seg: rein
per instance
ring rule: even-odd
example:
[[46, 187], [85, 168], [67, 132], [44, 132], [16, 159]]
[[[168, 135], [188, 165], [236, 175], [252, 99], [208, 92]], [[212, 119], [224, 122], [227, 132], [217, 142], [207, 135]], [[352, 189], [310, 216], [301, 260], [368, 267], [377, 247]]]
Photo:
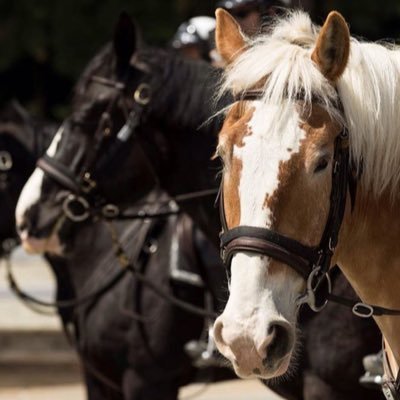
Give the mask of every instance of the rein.
[[[223, 182], [221, 182], [219, 196], [222, 231], [220, 237], [221, 256], [227, 271], [229, 281], [232, 258], [238, 252], [246, 252], [264, 255], [287, 265], [299, 274], [306, 282], [306, 292], [296, 300], [298, 305], [307, 304], [314, 312], [319, 312], [331, 301], [350, 308], [353, 314], [362, 318], [385, 315], [400, 316], [400, 311], [363, 303], [332, 294], [332, 287], [329, 272], [333, 255], [338, 242], [339, 233], [343, 220], [348, 190], [353, 203], [355, 185], [350, 166], [349, 143], [348, 130], [344, 127], [335, 140], [332, 173], [332, 185], [328, 217], [320, 243], [317, 247], [306, 246], [298, 241], [287, 237], [271, 229], [249, 226], [237, 226], [229, 230], [225, 214], [223, 190]], [[263, 92], [256, 90], [251, 90], [243, 93], [234, 100], [239, 101], [255, 101], [261, 99]]]
[[48, 302], [34, 297], [21, 289], [16, 280], [12, 270], [12, 265], [9, 257], [5, 257], [6, 270], [10, 288], [13, 292], [21, 301], [30, 305], [34, 305], [47, 308], [68, 309], [82, 306], [88, 303], [96, 301], [103, 295], [114, 287], [126, 274], [128, 270], [142, 283], [166, 301], [190, 313], [206, 318], [217, 318], [217, 314], [183, 301], [170, 294], [165, 292], [163, 288], [155, 284], [142, 273], [135, 263], [130, 261], [129, 257], [123, 248], [122, 244], [115, 229], [111, 223], [107, 223], [110, 233], [113, 251], [116, 258], [122, 268], [108, 280], [99, 287], [101, 288], [77, 298], [61, 301]]
[[[111, 110], [125, 88], [125, 84], [100, 77], [95, 76], [91, 79], [96, 82], [116, 89], [116, 93], [103, 113], [95, 132], [95, 142], [88, 155], [81, 173], [77, 176], [65, 165], [53, 157], [46, 155], [38, 160], [37, 165], [47, 176], [69, 191], [63, 203], [62, 208], [66, 217], [73, 222], [82, 222], [90, 218], [100, 218], [108, 222], [112, 220], [138, 220], [162, 218], [179, 214], [180, 210], [177, 204], [213, 196], [218, 193], [218, 189], [210, 189], [181, 194], [164, 201], [140, 203], [141, 209], [132, 213], [122, 212], [117, 205], [107, 203], [96, 191], [97, 185], [95, 176], [105, 169], [109, 163], [115, 160], [140, 123], [140, 113], [151, 102], [151, 92], [149, 84], [141, 83], [134, 93], [135, 107], [127, 115], [127, 119], [125, 123], [116, 135], [116, 143], [107, 154], [102, 157], [98, 157], [99, 150], [103, 142], [110, 119]], [[123, 268], [113, 276], [97, 290], [80, 298], [56, 302], [47, 302], [37, 299], [22, 291], [17, 284], [10, 267], [7, 272], [11, 288], [21, 300], [45, 307], [62, 308], [76, 307], [94, 300], [101, 296], [116, 285], [128, 270], [135, 275], [137, 279], [143, 283], [165, 300], [191, 313], [208, 318], [217, 318], [216, 314], [180, 300], [170, 295], [145, 277], [134, 264], [130, 262], [115, 231], [109, 225], [114, 252], [116, 257]], [[145, 208], [151, 205], [161, 206], [161, 210], [148, 212]]]

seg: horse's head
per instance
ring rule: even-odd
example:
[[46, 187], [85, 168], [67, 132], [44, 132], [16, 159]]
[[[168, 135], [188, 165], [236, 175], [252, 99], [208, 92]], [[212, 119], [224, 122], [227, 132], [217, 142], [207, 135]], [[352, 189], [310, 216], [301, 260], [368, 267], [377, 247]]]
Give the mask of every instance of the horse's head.
[[0, 241], [16, 237], [15, 226], [14, 213], [18, 198], [23, 186], [34, 168], [35, 159], [37, 156], [35, 147], [36, 141], [35, 133], [33, 129], [33, 123], [25, 110], [17, 102], [13, 102], [1, 110], [0, 115], [0, 200], [1, 207], [0, 222]]
[[46, 153], [24, 188], [18, 203], [16, 214], [17, 224], [24, 247], [30, 252], [62, 252], [71, 236], [71, 230], [76, 223], [85, 221], [92, 216], [92, 210], [110, 204], [123, 208], [139, 198], [154, 186], [155, 180], [151, 165], [140, 144], [134, 145], [136, 129], [146, 114], [146, 108], [151, 99], [151, 84], [148, 73], [144, 67], [135, 63], [135, 56], [138, 46], [138, 34], [132, 21], [127, 15], [122, 14], [116, 26], [113, 44], [107, 46], [91, 61], [78, 82], [72, 108], [72, 113], [61, 126]]
[[[320, 244], [329, 212], [335, 142], [342, 129], [342, 114], [335, 85], [345, 69], [349, 54], [349, 30], [344, 20], [338, 13], [332, 12], [321, 29], [313, 26], [308, 16], [302, 13], [294, 13], [277, 22], [271, 32], [252, 41], [244, 37], [234, 20], [224, 11], [218, 9], [216, 37], [218, 50], [228, 63], [224, 88], [233, 92], [237, 99], [229, 111], [219, 136], [218, 153], [224, 162], [223, 181], [223, 197], [227, 228], [242, 226], [267, 228], [304, 246], [314, 247]], [[254, 252], [236, 248], [231, 261], [231, 279], [229, 300], [223, 313], [216, 321], [214, 332], [218, 348], [232, 363], [238, 375], [245, 377], [257, 376], [266, 379], [285, 374], [295, 348], [296, 336], [296, 321], [299, 301], [305, 290], [305, 278], [278, 257], [267, 256], [261, 252]]]

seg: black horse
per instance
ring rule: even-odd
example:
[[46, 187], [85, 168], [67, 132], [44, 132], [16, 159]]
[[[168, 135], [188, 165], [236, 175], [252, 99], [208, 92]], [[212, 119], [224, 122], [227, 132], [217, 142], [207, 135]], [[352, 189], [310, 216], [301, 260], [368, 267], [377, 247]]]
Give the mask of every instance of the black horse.
[[[115, 222], [105, 221], [94, 216], [88, 221], [65, 221], [60, 229], [59, 238], [62, 245], [62, 254], [47, 254], [47, 258], [58, 277], [57, 305], [67, 334], [80, 356], [90, 399], [177, 399], [179, 387], [198, 378], [198, 373], [185, 349], [186, 344], [207, 334], [204, 317], [184, 310], [171, 303], [170, 296], [200, 308], [206, 308], [208, 271], [219, 267], [218, 253], [184, 214], [143, 220], [141, 212], [154, 213], [171, 208], [168, 199], [157, 186], [154, 172], [138, 146], [124, 146], [104, 172], [103, 179], [98, 181], [98, 192], [107, 194], [107, 199], [123, 207], [126, 213], [139, 214], [136, 219]], [[88, 114], [79, 92], [75, 99], [75, 107], [89, 119], [83, 120], [81, 114], [66, 122], [55, 136], [47, 152], [51, 153], [58, 142], [57, 155], [69, 167], [80, 164], [80, 157], [90, 149], [90, 131], [96, 123], [97, 115]], [[30, 209], [31, 219], [25, 221], [38, 232], [35, 221], [48, 220], [50, 225], [59, 217], [60, 207], [69, 198], [63, 187], [46, 178], [40, 183], [41, 203]], [[204, 381], [233, 377], [231, 370], [211, 367], [200, 371]], [[152, 285], [161, 290], [166, 299], [131, 274], [124, 266], [125, 256], [137, 272], [148, 277]], [[109, 142], [102, 143], [107, 151], [113, 149], [113, 132], [109, 132]], [[25, 187], [22, 197], [35, 198], [36, 191]], [[111, 124], [103, 127], [112, 130], [119, 122], [117, 118]], [[121, 168], [121, 174], [115, 174], [114, 162]], [[223, 281], [224, 271], [219, 268], [219, 281]], [[125, 250], [122, 256], [115, 247], [122, 246]], [[79, 204], [70, 205], [72, 213]], [[38, 174], [30, 178], [37, 182]], [[152, 204], [161, 200], [162, 205]]]
[[[106, 46], [90, 64], [78, 85], [73, 116], [66, 122], [56, 150], [43, 166], [47, 173], [43, 180], [43, 204], [39, 207], [38, 202], [29, 206], [20, 222], [20, 229], [44, 237], [48, 237], [62, 214], [61, 207], [68, 193], [77, 188], [79, 194], [83, 186], [97, 187], [77, 202], [87, 211], [99, 210], [99, 206], [109, 203], [118, 205], [118, 211], [125, 212], [126, 204], [144, 197], [156, 181], [173, 196], [180, 193], [197, 191], [216, 186], [215, 175], [219, 166], [210, 162], [219, 126], [217, 118], [204, 124], [215, 112], [212, 96], [218, 81], [218, 72], [206, 64], [182, 59], [167, 51], [158, 49], [138, 49], [136, 43], [136, 30], [127, 16], [122, 16], [117, 26], [113, 46]], [[361, 356], [378, 349], [380, 345], [379, 334], [372, 321], [358, 320], [345, 310], [330, 304], [322, 314], [314, 315], [305, 310], [303, 317], [304, 347], [299, 349], [300, 368], [284, 381], [272, 383], [272, 388], [289, 399], [376, 399], [381, 395], [361, 388], [358, 384], [358, 378], [362, 373]], [[180, 204], [202, 227], [216, 243], [219, 225], [212, 201], [205, 199]], [[215, 270], [205, 275], [215, 296], [223, 301], [223, 280]], [[350, 296], [354, 294], [342, 277], [335, 277], [336, 288]], [[70, 224], [65, 223], [57, 233], [65, 244]], [[128, 137], [123, 152], [119, 150], [121, 137]], [[231, 99], [223, 99], [217, 107], [221, 107]], [[59, 177], [70, 176], [69, 183]], [[51, 214], [43, 210], [59, 210]], [[124, 180], [131, 173], [132, 179]], [[334, 330], [336, 338], [330, 337]], [[129, 158], [122, 153], [129, 152]]]
[[42, 155], [49, 144], [56, 128], [53, 124], [31, 118], [25, 109], [17, 102], [13, 101], [3, 107], [0, 111], [0, 202], [1, 206], [0, 221], [0, 257], [13, 248], [16, 243], [17, 235], [15, 228], [15, 220], [14, 216], [15, 206], [22, 188], [35, 167], [36, 159]]

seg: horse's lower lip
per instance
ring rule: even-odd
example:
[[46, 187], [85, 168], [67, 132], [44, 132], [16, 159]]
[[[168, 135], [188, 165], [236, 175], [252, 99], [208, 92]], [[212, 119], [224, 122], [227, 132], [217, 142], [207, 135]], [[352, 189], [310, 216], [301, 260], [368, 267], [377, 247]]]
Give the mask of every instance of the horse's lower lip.
[[21, 236], [21, 244], [24, 249], [27, 253], [33, 254], [37, 254], [42, 253], [45, 251], [45, 241], [41, 239], [37, 239], [29, 237], [25, 237]]
[[61, 247], [57, 236], [55, 235], [45, 239], [32, 237], [25, 232], [21, 232], [20, 236], [21, 240], [21, 244], [24, 249], [27, 253], [34, 254], [41, 254], [47, 252], [49, 252], [57, 254], [61, 254]]

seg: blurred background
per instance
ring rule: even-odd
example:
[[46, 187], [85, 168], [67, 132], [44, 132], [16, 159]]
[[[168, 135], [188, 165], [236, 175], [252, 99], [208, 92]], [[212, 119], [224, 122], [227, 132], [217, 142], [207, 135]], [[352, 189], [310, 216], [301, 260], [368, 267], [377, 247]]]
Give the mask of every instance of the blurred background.
[[[34, 116], [60, 120], [68, 114], [73, 86], [84, 66], [112, 36], [114, 25], [120, 12], [125, 9], [140, 25], [146, 44], [162, 47], [169, 42], [180, 23], [198, 15], [214, 15], [216, 0], [8, 0], [0, 0], [0, 106], [12, 99], [18, 99]], [[11, 296], [3, 273], [0, 277], [0, 362], [0, 400], [21, 399], [40, 400], [55, 399], [84, 399], [84, 392], [80, 380], [76, 357], [71, 351], [60, 330], [58, 317], [39, 317], [27, 310]], [[314, 21], [321, 24], [330, 10], [335, 9], [341, 12], [349, 23], [353, 35], [372, 40], [388, 40], [395, 43], [400, 37], [400, 0], [365, 0], [361, 1], [337, 0], [292, 0], [292, 6], [301, 7], [310, 12]], [[40, 258], [29, 259], [19, 250], [14, 256], [17, 267], [17, 277], [22, 287], [32, 294], [45, 299], [52, 299], [54, 283], [48, 268]], [[266, 399], [266, 389], [258, 382], [240, 384], [236, 382], [228, 395], [230, 400], [247, 398], [251, 391], [251, 400]], [[222, 393], [226, 394], [226, 387], [221, 384], [197, 399], [224, 399]], [[189, 398], [203, 388], [194, 386], [183, 389], [183, 398]], [[277, 399], [271, 395], [267, 399]]]
[[[67, 115], [72, 86], [78, 75], [86, 63], [111, 36], [114, 24], [120, 11], [125, 10], [131, 14], [141, 26], [144, 38], [148, 44], [161, 46], [167, 43], [181, 22], [195, 15], [213, 15], [215, 7], [215, 0], [148, 0], [144, 1], [126, 0], [12, 0], [0, 0], [0, 103], [15, 97], [36, 116], [60, 119]], [[343, 13], [350, 25], [353, 34], [372, 40], [389, 39], [394, 40], [400, 37], [400, 0], [377, 1], [373, 0], [354, 1], [344, 0], [292, 0], [292, 6], [300, 6], [309, 11], [316, 22], [322, 23], [329, 10], [335, 9]]]

